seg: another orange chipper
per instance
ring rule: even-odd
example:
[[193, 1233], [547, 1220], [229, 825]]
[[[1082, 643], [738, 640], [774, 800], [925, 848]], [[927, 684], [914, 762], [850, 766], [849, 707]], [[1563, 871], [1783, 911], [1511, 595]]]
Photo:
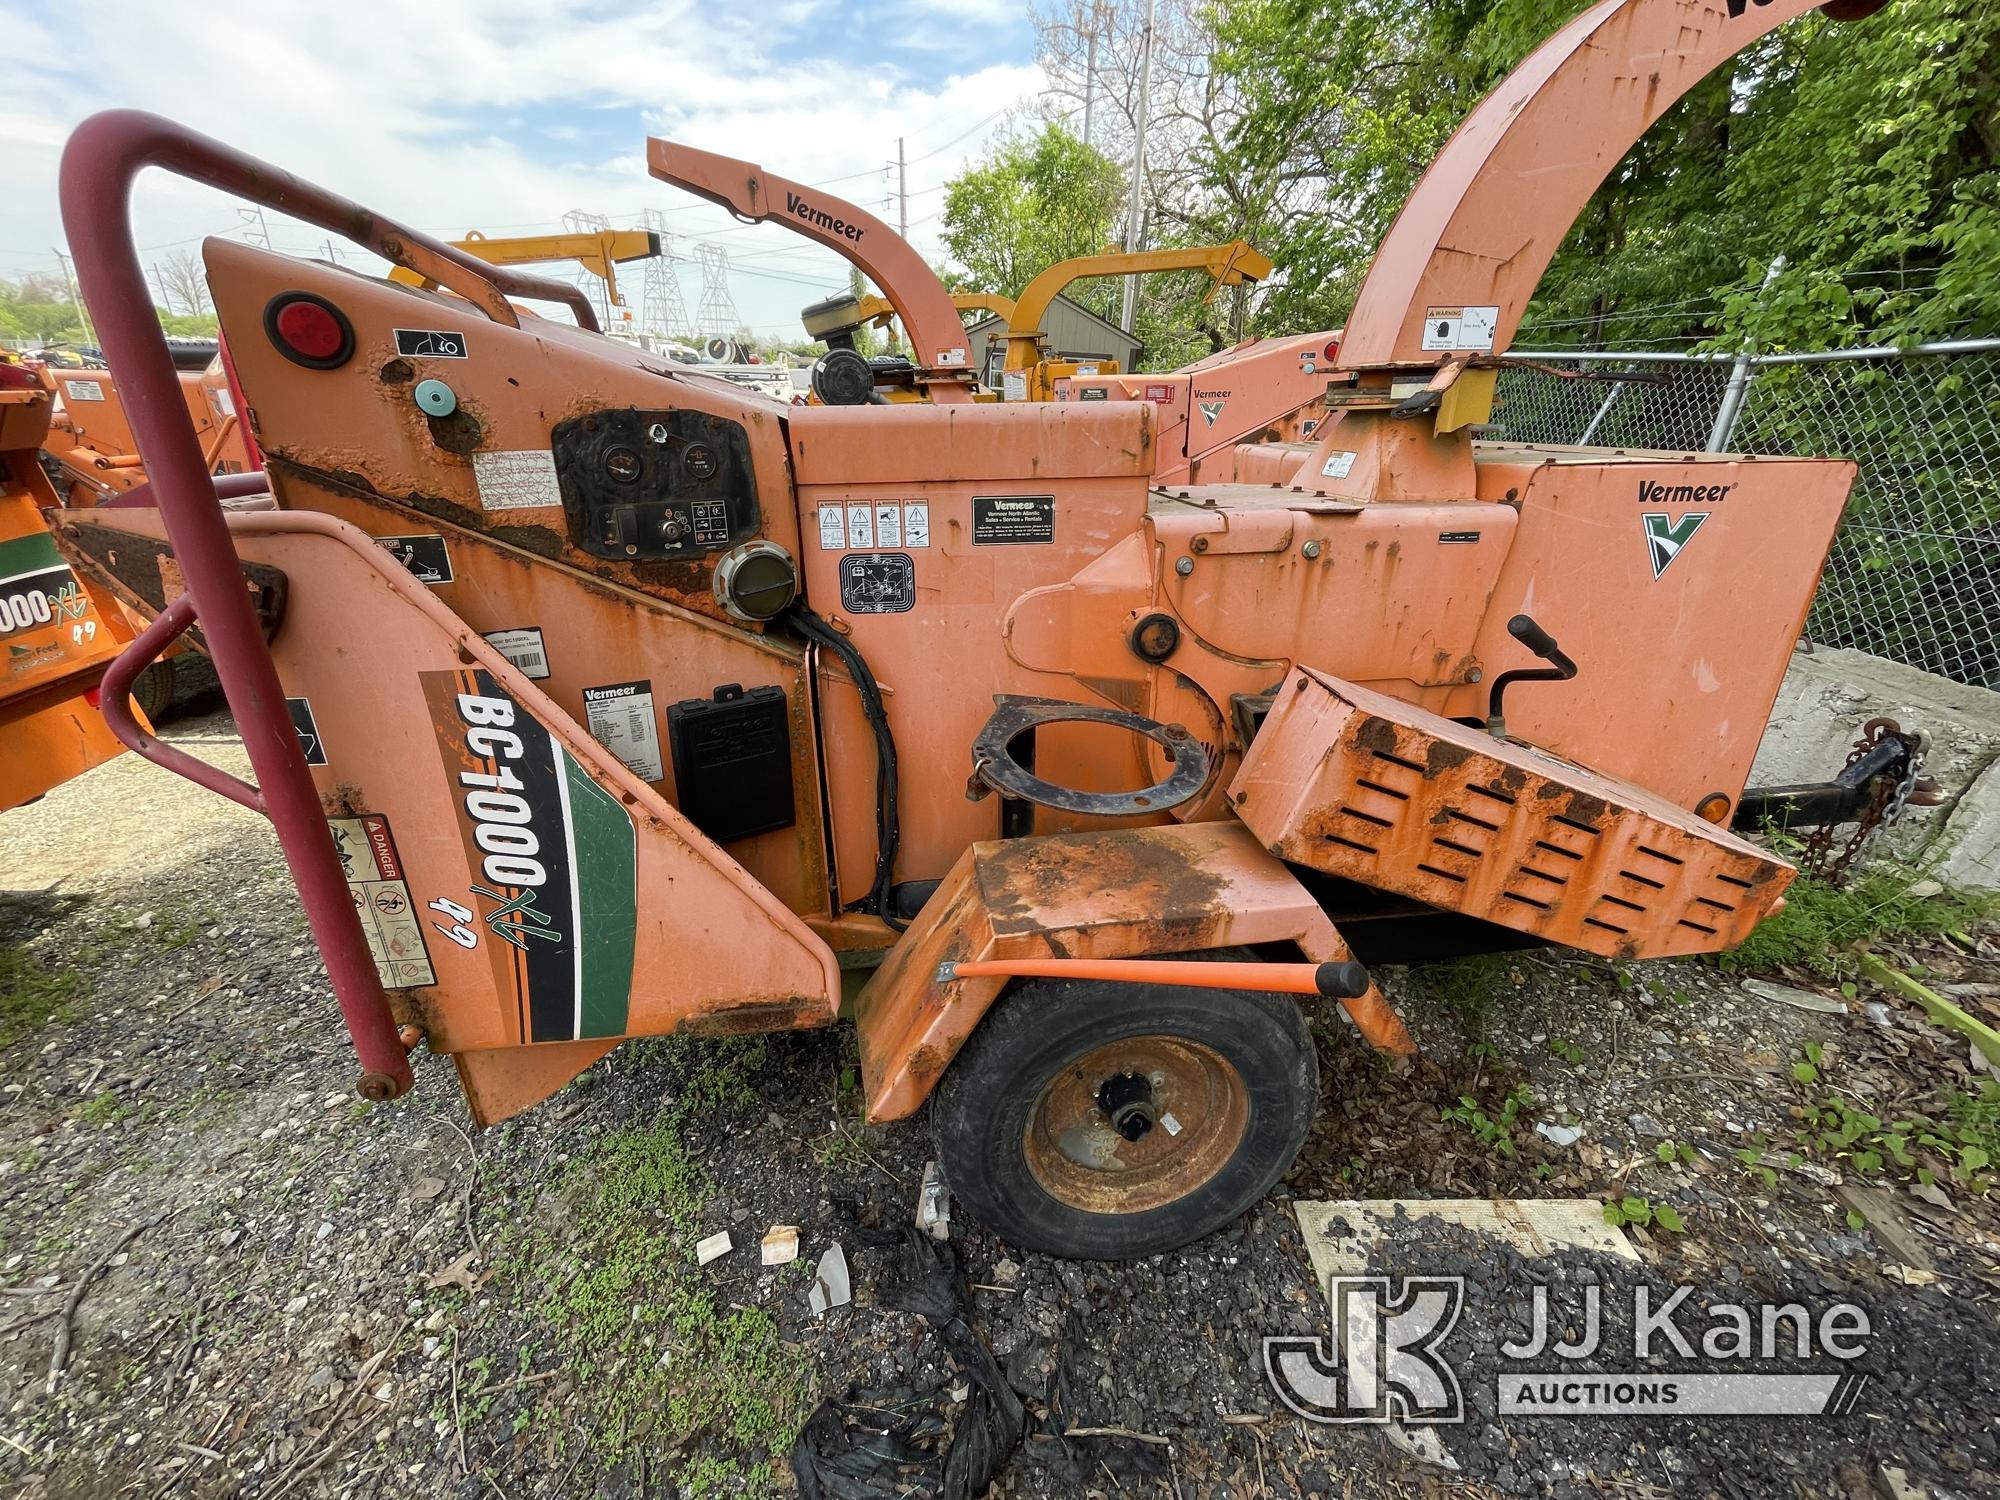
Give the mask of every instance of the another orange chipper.
[[[1707, 71], [1814, 0], [1604, 0], [1543, 46], [1470, 117], [1420, 184], [1379, 253], [1325, 379], [1314, 443], [1246, 445], [1231, 483], [1155, 489], [1155, 405], [1142, 401], [786, 407], [600, 336], [574, 291], [490, 265], [157, 117], [115, 112], [86, 121], [67, 147], [61, 188], [70, 244], [153, 484], [156, 507], [63, 512], [57, 531], [68, 557], [153, 621], [107, 675], [106, 714], [134, 750], [269, 815], [291, 866], [376, 1100], [411, 1087], [410, 1047], [450, 1054], [482, 1124], [533, 1106], [629, 1036], [826, 1027], [842, 1008], [843, 970], [873, 971], [852, 999], [870, 1118], [903, 1120], [931, 1101], [944, 1175], [969, 1212], [1018, 1245], [1091, 1258], [1151, 1254], [1239, 1214], [1287, 1170], [1317, 1104], [1316, 1058], [1300, 1004], [1337, 1004], [1376, 1047], [1411, 1047], [1364, 963], [1542, 940], [1622, 959], [1727, 949], [1778, 906], [1793, 868], [1727, 830], [1855, 471], [1845, 462], [1527, 447], [1479, 440], [1517, 321], [1567, 226], [1644, 128]], [[133, 249], [125, 200], [142, 167], [162, 166], [343, 234], [444, 289], [432, 293], [218, 239], [204, 252], [274, 508], [224, 507], [190, 427]], [[122, 686], [180, 633], [199, 624], [241, 729], [259, 787], [227, 778], [146, 735], [123, 708]], [[510, 298], [568, 299], [583, 327], [533, 318]], [[916, 350], [947, 388], [951, 350]]]

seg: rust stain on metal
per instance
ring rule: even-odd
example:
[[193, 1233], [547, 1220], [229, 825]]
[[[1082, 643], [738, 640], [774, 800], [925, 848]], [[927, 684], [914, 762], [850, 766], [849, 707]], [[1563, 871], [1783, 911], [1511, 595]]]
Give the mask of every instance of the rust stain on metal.
[[1431, 777], [1436, 777], [1446, 772], [1458, 769], [1473, 757], [1474, 752], [1469, 748], [1437, 738], [1431, 742], [1425, 758], [1426, 774]]
[[1233, 1154], [1250, 1124], [1249, 1088], [1236, 1069], [1212, 1049], [1181, 1037], [1141, 1036], [1109, 1042], [1072, 1063], [1045, 1091], [1027, 1122], [1022, 1142], [1028, 1168], [1043, 1188], [1072, 1207], [1088, 1212], [1138, 1213], [1180, 1198], [1214, 1177]]
[[1595, 826], [1607, 817], [1611, 811], [1609, 804], [1601, 798], [1582, 791], [1571, 791], [1565, 810], [1568, 817]]
[[777, 1030], [818, 1028], [831, 1024], [834, 1017], [829, 1007], [822, 1001], [812, 997], [792, 996], [781, 999], [727, 1002], [683, 1017], [674, 1028], [676, 1034], [709, 1035], [745, 1035]]
[[1081, 894], [1103, 890], [1153, 913], [1152, 930], [1182, 941], [1226, 924], [1225, 880], [1190, 860], [1185, 850], [1135, 831], [1071, 839], [1060, 838], [1012, 843], [979, 863], [979, 892], [992, 915], [995, 934], [1045, 933], [1044, 912], [1074, 904]]
[[1397, 753], [1398, 741], [1395, 726], [1385, 719], [1378, 717], [1370, 717], [1363, 722], [1355, 734], [1355, 742], [1361, 748], [1379, 753], [1392, 754]]
[[462, 405], [447, 416], [429, 416], [425, 418], [432, 441], [441, 449], [462, 456], [469, 456], [480, 448], [485, 433], [482, 424], [472, 411]]

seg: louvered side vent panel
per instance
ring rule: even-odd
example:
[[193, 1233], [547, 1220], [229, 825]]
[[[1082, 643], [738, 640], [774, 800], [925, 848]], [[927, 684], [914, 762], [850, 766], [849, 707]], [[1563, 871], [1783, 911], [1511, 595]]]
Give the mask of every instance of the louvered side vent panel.
[[1786, 863], [1644, 790], [1518, 745], [1502, 742], [1403, 702], [1315, 673], [1299, 671], [1281, 692], [1230, 788], [1237, 814], [1272, 852], [1292, 862], [1607, 956], [1632, 957], [1719, 950], [1738, 943], [1775, 905], [1794, 872]]

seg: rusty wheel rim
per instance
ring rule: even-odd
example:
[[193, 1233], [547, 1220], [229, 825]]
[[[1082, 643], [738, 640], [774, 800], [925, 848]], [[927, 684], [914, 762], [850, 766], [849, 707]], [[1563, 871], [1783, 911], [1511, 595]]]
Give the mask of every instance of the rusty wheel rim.
[[1239, 1147], [1249, 1124], [1249, 1093], [1238, 1070], [1213, 1049], [1186, 1038], [1150, 1034], [1107, 1043], [1070, 1062], [1046, 1085], [1030, 1113], [1024, 1140], [1026, 1163], [1040, 1186], [1063, 1203], [1086, 1212], [1126, 1214], [1143, 1212], [1180, 1199], [1214, 1177]]

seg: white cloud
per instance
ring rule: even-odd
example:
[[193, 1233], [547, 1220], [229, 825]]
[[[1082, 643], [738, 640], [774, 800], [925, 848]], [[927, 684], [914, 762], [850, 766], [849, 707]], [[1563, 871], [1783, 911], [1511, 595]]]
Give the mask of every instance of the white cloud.
[[[322, 0], [215, 0], [197, 9], [142, 0], [84, 0], [64, 11], [62, 31], [9, 7], [10, 96], [47, 102], [43, 113], [12, 105], [0, 112], [0, 276], [52, 266], [51, 247], [62, 243], [55, 184], [62, 141], [81, 118], [97, 109], [130, 105], [166, 115], [420, 228], [447, 233], [552, 231], [569, 208], [628, 217], [647, 207], [666, 209], [676, 232], [715, 238], [743, 263], [734, 297], [750, 323], [786, 326], [814, 288], [749, 276], [752, 267], [838, 284], [843, 263], [775, 226], [752, 231], [645, 174], [643, 137], [648, 131], [746, 158], [802, 182], [847, 178], [831, 188], [878, 212], [891, 184], [878, 172], [903, 136], [910, 158], [912, 240], [935, 257], [937, 185], [978, 152], [1006, 109], [1034, 98], [1043, 76], [1025, 57], [916, 77], [866, 56], [878, 12], [844, 18], [812, 0], [732, 6], [681, 0], [432, 0], [419, 10], [397, 0], [328, 5]], [[149, 173], [134, 199], [141, 258], [240, 224], [234, 202], [208, 189]], [[949, 44], [967, 56], [967, 28], [993, 28], [997, 52], [1028, 50], [1016, 23], [1025, 0], [925, 0], [898, 17], [902, 45]], [[804, 36], [844, 32], [855, 56], [796, 61]], [[285, 249], [320, 245], [325, 234], [271, 218], [272, 237]]]

